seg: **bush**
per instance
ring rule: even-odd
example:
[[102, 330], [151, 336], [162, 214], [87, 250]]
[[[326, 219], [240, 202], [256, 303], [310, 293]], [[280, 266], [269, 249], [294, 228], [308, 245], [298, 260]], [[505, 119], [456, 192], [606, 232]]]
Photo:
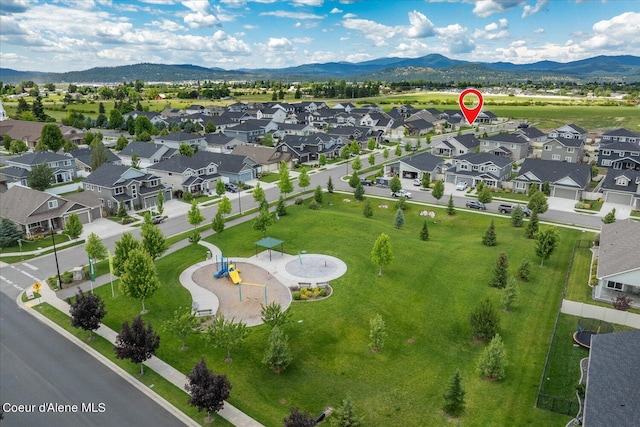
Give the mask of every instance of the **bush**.
[[186, 202], [191, 202], [193, 198], [193, 195], [189, 192], [184, 192], [183, 195], [183, 200]]
[[324, 297], [326, 297], [328, 294], [328, 290], [325, 288], [321, 288], [319, 291], [319, 296]]
[[582, 202], [578, 202], [573, 206], [577, 209], [584, 209], [585, 204]]
[[63, 284], [68, 284], [72, 282], [73, 280], [73, 273], [69, 271], [65, 271], [62, 275], [61, 273], [61, 280]]
[[312, 210], [318, 210], [320, 206], [315, 200], [312, 200], [310, 204], [309, 203], [309, 208]]
[[292, 293], [292, 296], [293, 300], [301, 300], [301, 293], [300, 291], [296, 291]]
[[297, 205], [302, 205], [303, 201], [303, 199], [299, 197], [295, 199], [294, 204]]
[[583, 207], [585, 209], [591, 209], [591, 205], [589, 204], [584, 204]]

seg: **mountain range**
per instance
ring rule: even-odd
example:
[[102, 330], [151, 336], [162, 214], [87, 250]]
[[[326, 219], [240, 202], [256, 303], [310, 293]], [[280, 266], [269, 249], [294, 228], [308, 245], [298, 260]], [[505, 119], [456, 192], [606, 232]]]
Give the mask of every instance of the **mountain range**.
[[431, 54], [417, 58], [404, 58], [390, 57], [355, 63], [347, 62], [316, 63], [277, 69], [248, 69], [226, 70], [219, 68], [209, 68], [188, 64], [156, 64], [144, 63], [132, 65], [93, 68], [89, 70], [55, 73], [20, 71], [0, 67], [0, 81], [14, 84], [27, 80], [39, 83], [116, 83], [140, 80], [147, 82], [173, 82], [203, 80], [236, 80], [253, 81], [257, 80], [302, 81], [321, 81], [331, 78], [351, 81], [378, 80], [390, 82], [399, 81], [424, 80], [436, 82], [469, 81], [488, 84], [513, 83], [528, 81], [572, 81], [577, 83], [598, 81], [619, 82], [640, 82], [640, 57], [628, 55], [616, 56], [600, 56], [564, 63], [549, 61], [541, 61], [528, 64], [474, 62], [451, 59], [438, 54]]

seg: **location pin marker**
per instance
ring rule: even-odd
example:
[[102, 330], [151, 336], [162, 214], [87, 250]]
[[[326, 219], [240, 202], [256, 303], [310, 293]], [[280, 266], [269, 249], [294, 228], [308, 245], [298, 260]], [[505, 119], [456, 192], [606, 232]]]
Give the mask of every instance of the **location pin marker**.
[[[470, 88], [463, 91], [459, 96], [458, 102], [461, 110], [466, 119], [470, 126], [472, 126], [475, 120], [481, 111], [483, 106], [483, 96], [478, 90]], [[478, 105], [474, 108], [467, 108], [463, 102], [465, 97], [470, 94], [475, 95], [478, 99]]]

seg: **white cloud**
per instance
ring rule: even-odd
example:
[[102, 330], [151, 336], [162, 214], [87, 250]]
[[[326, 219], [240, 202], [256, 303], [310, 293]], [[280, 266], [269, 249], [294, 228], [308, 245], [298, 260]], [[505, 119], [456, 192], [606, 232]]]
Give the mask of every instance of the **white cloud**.
[[323, 0], [291, 0], [293, 6], [320, 6], [323, 4]]
[[208, 15], [198, 12], [196, 13], [191, 13], [184, 16], [184, 22], [192, 28], [204, 28], [216, 26], [220, 26], [220, 21], [213, 15]]
[[544, 28], [538, 28], [533, 31], [536, 34], [541, 34], [545, 32]]
[[640, 13], [634, 12], [626, 12], [607, 20], [601, 20], [593, 25], [593, 34], [588, 38], [581, 45], [588, 49], [620, 49], [620, 53], [623, 53], [625, 47], [636, 46], [635, 50], [637, 55], [638, 37], [640, 33]]
[[291, 41], [284, 37], [280, 38], [269, 38], [267, 44], [267, 48], [271, 51], [289, 51], [293, 49], [293, 45]]
[[473, 12], [476, 15], [483, 18], [487, 17], [495, 13], [501, 13], [518, 6], [524, 3], [524, 0], [477, 0], [474, 7]]
[[320, 15], [308, 13], [298, 12], [291, 12], [283, 10], [278, 10], [280, 11], [261, 12], [259, 16], [271, 16], [283, 18], [298, 19], [302, 20], [309, 19], [324, 19], [324, 17]]
[[173, 21], [164, 18], [159, 21], [153, 21], [144, 25], [156, 27], [160, 29], [169, 31], [174, 32], [183, 31], [187, 28]]
[[250, 47], [243, 41], [234, 37], [229, 35], [221, 30], [217, 30], [213, 35], [210, 40], [214, 49], [225, 53], [244, 54], [249, 54], [251, 51]]
[[415, 10], [408, 13], [410, 25], [407, 29], [406, 32], [407, 37], [414, 38], [421, 38], [433, 36], [435, 34], [434, 27], [433, 23], [423, 14]]
[[508, 28], [509, 24], [508, 25], [508, 20], [506, 18], [503, 18], [499, 19], [500, 28]]
[[249, 24], [244, 24], [242, 27], [245, 29], [249, 30], [253, 30], [259, 28], [258, 26]]
[[453, 24], [446, 27], [436, 29], [436, 33], [438, 34], [439, 38], [443, 40], [449, 52], [453, 54], [469, 53], [475, 49], [475, 45], [468, 35], [468, 30], [459, 24]]
[[351, 54], [346, 57], [346, 61], [355, 63], [358, 62], [366, 61], [372, 59], [371, 55], [370, 55], [366, 53], [353, 53], [355, 54]]
[[392, 27], [380, 24], [374, 21], [362, 19], [347, 19], [343, 21], [343, 26], [348, 29], [355, 30], [363, 34], [364, 37], [374, 42], [375, 46], [382, 46], [387, 45], [388, 40], [396, 35], [396, 30]]
[[547, 2], [547, 0], [538, 0], [534, 6], [526, 5], [524, 7], [521, 17], [524, 18], [535, 14], [541, 10], [545, 5]]
[[336, 7], [334, 7], [330, 12], [330, 14], [336, 14], [344, 12], [342, 11], [344, 10], [339, 9]]
[[352, 19], [357, 17], [357, 15], [352, 13], [348, 13], [343, 16], [343, 19]]
[[2, 6], [0, 9], [0, 15], [18, 14], [26, 12], [29, 8], [29, 4], [27, 0], [2, 0]]
[[308, 44], [312, 42], [313, 42], [314, 39], [310, 37], [296, 37], [298, 38], [293, 38], [290, 40], [296, 43]]

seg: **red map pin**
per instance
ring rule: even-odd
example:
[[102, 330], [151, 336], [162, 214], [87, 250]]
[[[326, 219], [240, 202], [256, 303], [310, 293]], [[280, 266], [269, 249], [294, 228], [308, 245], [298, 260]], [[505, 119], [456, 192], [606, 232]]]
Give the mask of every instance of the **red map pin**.
[[[478, 90], [474, 89], [465, 89], [459, 96], [458, 102], [459, 106], [469, 125], [472, 125], [475, 120], [481, 111], [483, 106], [483, 96]], [[478, 99], [478, 105], [474, 108], [467, 108], [463, 102], [465, 97], [470, 94], [475, 95]]]

